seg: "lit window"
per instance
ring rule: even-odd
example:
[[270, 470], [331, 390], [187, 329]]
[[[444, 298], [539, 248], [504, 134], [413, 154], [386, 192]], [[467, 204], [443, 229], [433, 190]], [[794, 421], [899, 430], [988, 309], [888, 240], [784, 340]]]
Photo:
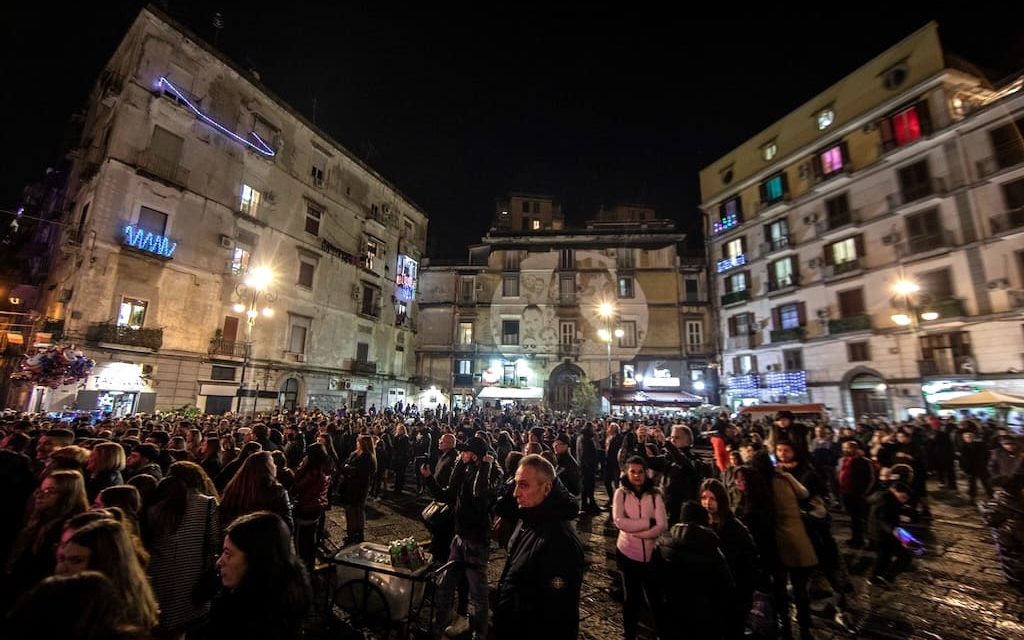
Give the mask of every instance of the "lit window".
[[248, 270], [251, 259], [251, 253], [248, 248], [240, 246], [236, 246], [233, 251], [231, 263], [231, 273], [237, 275], [245, 272]]
[[743, 238], [736, 238], [726, 244], [724, 253], [726, 258], [734, 258], [744, 254]]
[[783, 175], [779, 174], [769, 179], [763, 183], [763, 200], [767, 203], [775, 202], [780, 200], [784, 197], [785, 187]]
[[519, 345], [519, 320], [502, 320], [502, 345]]
[[765, 161], [769, 161], [773, 159], [777, 154], [777, 146], [775, 142], [771, 142], [762, 147], [762, 156]]
[[634, 283], [632, 277], [620, 277], [618, 280], [618, 297], [623, 298], [630, 298], [634, 297]]
[[471, 345], [473, 342], [473, 324], [468, 322], [463, 322], [459, 324], [458, 344], [467, 345]]
[[537, 219], [533, 219], [531, 225], [532, 230], [540, 230], [541, 228], [541, 220]]
[[858, 258], [855, 238], [848, 238], [848, 239], [834, 243], [831, 247], [833, 263], [837, 265], [856, 260]]
[[799, 307], [795, 304], [791, 304], [789, 305], [785, 305], [779, 308], [779, 317], [782, 330], [783, 329], [791, 329], [801, 327], [800, 320]]
[[823, 175], [827, 176], [842, 170], [844, 165], [841, 145], [837, 145], [828, 149], [820, 154], [820, 159]]
[[458, 360], [458, 373], [461, 375], [470, 375], [473, 373], [472, 368], [472, 360]]
[[834, 111], [830, 108], [826, 108], [819, 112], [816, 119], [817, 121], [817, 126], [819, 130], [824, 130], [833, 124], [835, 117]]
[[719, 209], [720, 219], [713, 224], [713, 233], [717, 235], [736, 227], [741, 222], [741, 207], [739, 198], [734, 198], [723, 203]]
[[148, 304], [145, 300], [123, 297], [119, 310], [118, 321], [118, 326], [126, 326], [137, 330], [143, 326]]
[[894, 137], [898, 146], [902, 146], [920, 138], [922, 134], [921, 126], [916, 106], [907, 109], [899, 113], [892, 117], [892, 125]]
[[306, 232], [315, 236], [318, 235], [320, 223], [323, 211], [318, 207], [311, 204], [307, 204], [305, 227]]
[[257, 214], [261, 200], [261, 193], [250, 186], [243, 183], [241, 195], [240, 211], [245, 214], [255, 217]]

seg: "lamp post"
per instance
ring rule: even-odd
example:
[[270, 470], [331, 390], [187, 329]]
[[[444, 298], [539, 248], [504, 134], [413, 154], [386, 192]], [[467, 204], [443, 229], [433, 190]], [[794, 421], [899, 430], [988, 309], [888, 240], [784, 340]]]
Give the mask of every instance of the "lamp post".
[[[243, 360], [238, 397], [237, 413], [242, 413], [242, 398], [244, 393], [246, 372], [251, 360], [252, 334], [256, 319], [261, 315], [268, 318], [273, 316], [273, 310], [269, 304], [277, 300], [277, 294], [268, 290], [274, 279], [274, 274], [268, 267], [260, 266], [252, 269], [248, 272], [244, 281], [236, 286], [235, 292], [239, 301], [234, 304], [233, 309], [236, 313], [246, 313], [246, 340], [244, 345]], [[260, 311], [258, 304], [262, 296], [268, 305]], [[256, 400], [254, 397], [253, 408], [253, 415], [256, 409]]]
[[[930, 321], [939, 318], [939, 313], [927, 307], [922, 311], [919, 305], [921, 301], [920, 286], [916, 283], [903, 277], [901, 271], [901, 277], [893, 287], [899, 301], [897, 312], [891, 315], [892, 322], [902, 327], [910, 327], [915, 345], [914, 356], [919, 362], [923, 362], [923, 350], [920, 344], [920, 320]], [[927, 401], [924, 395], [922, 384], [921, 400], [927, 410]], [[919, 364], [918, 377], [921, 378], [922, 374]]]
[[620, 338], [624, 336], [624, 330], [617, 327], [613, 329], [614, 320], [616, 315], [614, 306], [608, 302], [602, 302], [598, 308], [598, 315], [603, 319], [605, 326], [598, 331], [599, 338], [606, 343], [607, 351], [607, 387], [610, 393], [613, 385], [612, 380], [611, 351], [613, 337]]

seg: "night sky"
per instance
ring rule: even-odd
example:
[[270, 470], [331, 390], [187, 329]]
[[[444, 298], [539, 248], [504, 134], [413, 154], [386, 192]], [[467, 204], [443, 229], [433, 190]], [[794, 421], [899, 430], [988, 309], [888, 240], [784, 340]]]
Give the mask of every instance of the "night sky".
[[[662, 216], [677, 219], [699, 248], [697, 171], [930, 20], [937, 19], [945, 47], [999, 78], [1024, 69], [1024, 23], [1014, 2], [903, 3], [834, 3], [843, 9], [829, 10], [826, 3], [740, 10], [741, 3], [716, 3], [710, 14], [690, 3], [418, 3], [414, 10], [388, 3], [246, 2], [164, 2], [169, 13], [206, 40], [213, 41], [212, 13], [220, 10], [225, 24], [217, 43], [239, 65], [257, 70], [265, 84], [392, 182], [431, 217], [429, 256], [458, 257], [489, 228], [496, 198], [510, 190], [549, 193], [560, 199], [570, 224], [589, 217], [601, 203], [644, 202], [654, 205]], [[66, 7], [44, 2], [0, 10], [0, 31], [4, 160], [0, 174], [0, 209], [14, 209], [23, 186], [55, 163], [65, 145], [68, 118], [82, 106], [95, 79], [144, 2], [79, 2]]]

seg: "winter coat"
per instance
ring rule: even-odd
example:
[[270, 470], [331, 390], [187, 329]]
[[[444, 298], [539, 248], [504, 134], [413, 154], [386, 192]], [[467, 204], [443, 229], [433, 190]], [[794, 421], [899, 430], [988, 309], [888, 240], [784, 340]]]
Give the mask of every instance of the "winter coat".
[[377, 469], [374, 458], [367, 454], [358, 455], [354, 451], [348, 458], [342, 467], [340, 472], [344, 478], [341, 491], [341, 504], [346, 505], [358, 505], [364, 503], [369, 492], [371, 481]]
[[670, 640], [705, 640], [716, 637], [715, 629], [720, 629], [733, 597], [734, 583], [728, 564], [719, 546], [719, 539], [710, 528], [692, 524], [677, 524], [659, 538], [651, 563], [652, 575], [656, 586], [659, 629], [659, 637]]
[[580, 467], [577, 462], [570, 453], [567, 452], [557, 457], [557, 463], [556, 471], [557, 475], [569, 492], [576, 496], [580, 496], [582, 489], [582, 476]]
[[550, 493], [538, 506], [527, 509], [515, 509], [519, 521], [509, 542], [507, 559], [497, 586], [494, 611], [495, 629], [499, 640], [520, 640], [524, 638], [541, 638], [553, 640], [576, 640], [579, 630], [579, 600], [584, 567], [583, 548], [570, 523], [577, 512], [577, 502], [556, 480]]
[[962, 471], [966, 474], [981, 477], [987, 477], [988, 473], [988, 468], [987, 464], [989, 455], [988, 450], [985, 444], [981, 442], [976, 441], [969, 443], [964, 443], [961, 448], [959, 465]]
[[392, 469], [401, 470], [405, 468], [412, 460], [412, 444], [407, 435], [393, 437], [390, 465]]
[[775, 533], [778, 552], [783, 566], [790, 568], [805, 568], [817, 565], [818, 560], [804, 524], [799, 504], [799, 497], [788, 480], [780, 475], [775, 475], [772, 479], [773, 504], [775, 513]]
[[619, 530], [616, 546], [619, 551], [629, 559], [639, 562], [649, 562], [658, 538], [667, 529], [667, 516], [664, 502], [660, 491], [655, 488], [649, 479], [638, 493], [624, 478], [621, 484], [614, 494], [612, 509], [613, 522]]
[[433, 475], [425, 478], [426, 485], [435, 499], [453, 506], [454, 512], [455, 533], [462, 538], [480, 542], [488, 542], [490, 530], [490, 509], [496, 493], [501, 484], [501, 472], [495, 464], [482, 461], [465, 465], [460, 459], [456, 464], [449, 483], [446, 487], [441, 487]]
[[89, 477], [86, 482], [87, 497], [91, 505], [101, 491], [107, 488], [123, 484], [122, 473], [116, 470], [108, 470]]
[[592, 433], [581, 432], [576, 448], [576, 457], [582, 474], [589, 474], [593, 476], [597, 469], [598, 457], [597, 448]]
[[727, 562], [731, 574], [735, 583], [737, 595], [743, 599], [750, 597], [757, 585], [761, 570], [760, 558], [753, 537], [745, 525], [739, 520], [734, 517], [730, 517], [721, 523], [716, 529], [719, 539], [721, 550]]
[[1008, 452], [1001, 446], [992, 451], [989, 463], [989, 473], [991, 478], [996, 479], [1004, 480], [1008, 477], [1020, 472], [1024, 470], [1024, 458], [1019, 453], [1013, 454]]
[[304, 520], [315, 520], [330, 507], [329, 498], [329, 492], [331, 485], [331, 475], [324, 473], [319, 473], [304, 469], [295, 479], [291, 492], [295, 505], [295, 517]]
[[670, 523], [679, 520], [681, 507], [684, 502], [697, 499], [698, 489], [703, 477], [701, 470], [703, 463], [696, 458], [689, 448], [681, 449], [666, 443], [665, 468], [656, 470], [663, 473], [665, 480], [665, 497], [666, 509]]

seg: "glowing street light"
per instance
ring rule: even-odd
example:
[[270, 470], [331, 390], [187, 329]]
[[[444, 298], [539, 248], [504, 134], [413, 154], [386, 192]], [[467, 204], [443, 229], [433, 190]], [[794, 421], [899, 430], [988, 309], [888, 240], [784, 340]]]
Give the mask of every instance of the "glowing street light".
[[[274, 272], [268, 266], [257, 266], [248, 271], [243, 282], [236, 287], [236, 294], [239, 300], [232, 307], [236, 313], [245, 313], [246, 319], [246, 341], [244, 347], [244, 357], [239, 386], [239, 401], [238, 412], [241, 413], [241, 395], [244, 388], [246, 372], [251, 359], [252, 333], [257, 318], [261, 316], [268, 318], [273, 316], [273, 309], [268, 305], [260, 309], [260, 298], [263, 297], [266, 303], [273, 303], [277, 298], [277, 294], [269, 290], [275, 278]], [[253, 399], [253, 412], [255, 413], [257, 398]]]

